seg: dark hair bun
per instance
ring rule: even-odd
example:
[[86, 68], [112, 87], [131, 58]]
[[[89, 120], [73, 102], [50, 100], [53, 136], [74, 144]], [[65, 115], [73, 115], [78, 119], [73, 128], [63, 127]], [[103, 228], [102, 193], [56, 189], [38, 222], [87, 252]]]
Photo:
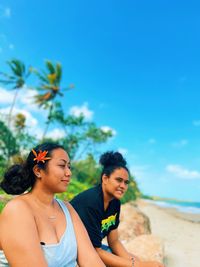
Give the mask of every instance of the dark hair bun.
[[16, 165], [11, 166], [6, 173], [5, 172], [4, 178], [0, 185], [1, 188], [8, 194], [16, 195], [19, 194], [23, 193], [26, 189], [27, 190], [30, 185], [30, 181], [27, 180], [29, 179], [22, 179], [24, 170], [23, 169], [23, 165], [18, 164], [14, 164]]
[[123, 157], [121, 153], [117, 152], [109, 151], [111, 152], [107, 152], [103, 154], [102, 155], [100, 158], [99, 163], [105, 168], [109, 166], [120, 166], [125, 167], [127, 163], [125, 159]]

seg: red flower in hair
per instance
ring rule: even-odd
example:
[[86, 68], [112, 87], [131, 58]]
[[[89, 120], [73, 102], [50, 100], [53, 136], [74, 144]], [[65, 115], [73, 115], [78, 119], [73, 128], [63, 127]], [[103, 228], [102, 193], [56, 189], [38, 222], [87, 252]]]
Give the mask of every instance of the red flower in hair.
[[51, 159], [51, 157], [46, 157], [46, 156], [48, 152], [49, 151], [44, 150], [42, 153], [41, 149], [38, 154], [36, 152], [33, 148], [32, 151], [35, 156], [34, 161], [37, 161], [37, 163], [41, 161], [42, 161], [44, 164], [46, 159], [47, 160]]

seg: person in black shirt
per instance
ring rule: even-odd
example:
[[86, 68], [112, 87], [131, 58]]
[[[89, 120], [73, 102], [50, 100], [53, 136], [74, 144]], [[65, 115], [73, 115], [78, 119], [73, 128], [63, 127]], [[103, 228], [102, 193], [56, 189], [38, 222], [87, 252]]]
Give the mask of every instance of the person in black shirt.
[[76, 209], [87, 230], [91, 240], [94, 247], [101, 247], [102, 245], [101, 243], [103, 238], [109, 234], [109, 232], [117, 228], [119, 223], [120, 204], [119, 200], [115, 199], [111, 200], [106, 211], [104, 208], [104, 200], [103, 193], [101, 185], [95, 187], [87, 190], [81, 193], [77, 196], [71, 201], [72, 206]]
[[[129, 182], [129, 171], [126, 165], [126, 161], [120, 153], [111, 151], [103, 154], [100, 158], [100, 163], [103, 167], [101, 175], [101, 184], [80, 193], [70, 202], [79, 215], [85, 226], [93, 245], [106, 266], [115, 267], [163, 267], [162, 264], [155, 262], [141, 262], [139, 259], [128, 252], [118, 238], [118, 230], [120, 210], [120, 200], [127, 190]], [[102, 245], [102, 239], [106, 236], [109, 247]]]

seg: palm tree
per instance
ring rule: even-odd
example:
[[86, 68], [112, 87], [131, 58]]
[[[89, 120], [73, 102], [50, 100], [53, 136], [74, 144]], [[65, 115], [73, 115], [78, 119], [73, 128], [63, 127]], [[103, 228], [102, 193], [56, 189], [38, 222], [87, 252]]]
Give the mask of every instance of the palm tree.
[[18, 113], [15, 117], [15, 127], [17, 130], [17, 132], [19, 132], [23, 130], [26, 126], [26, 116], [24, 114], [20, 113]]
[[10, 161], [11, 157], [18, 153], [19, 151], [19, 146], [17, 140], [13, 134], [13, 133], [1, 119], [0, 121], [0, 134], [1, 138], [0, 147], [1, 154], [0, 156], [3, 161], [5, 161], [5, 167]]
[[17, 96], [19, 92], [19, 89], [23, 88], [23, 87], [25, 84], [26, 79], [27, 79], [31, 72], [31, 68], [30, 67], [28, 71], [26, 71], [26, 68], [23, 62], [17, 59], [13, 59], [7, 62], [7, 63], [11, 70], [11, 74], [3, 73], [5, 72], [0, 72], [0, 75], [4, 77], [4, 79], [2, 80], [0, 80], [0, 83], [7, 85], [12, 85], [12, 89], [16, 90], [14, 96], [10, 109], [8, 116], [8, 128], [10, 128], [12, 114], [14, 106], [16, 102]]
[[62, 67], [60, 63], [53, 64], [51, 61], [47, 60], [45, 63], [47, 71], [41, 71], [41, 73], [36, 70], [34, 70], [35, 73], [38, 77], [40, 81], [40, 85], [35, 88], [42, 93], [37, 94], [35, 97], [35, 103], [39, 105], [39, 107], [43, 107], [44, 109], [48, 109], [48, 114], [47, 118], [46, 127], [43, 134], [42, 140], [43, 140], [48, 130], [48, 128], [52, 118], [51, 118], [53, 110], [54, 107], [55, 109], [55, 100], [58, 95], [63, 97], [63, 92], [60, 90], [65, 91], [74, 88], [73, 84], [66, 88], [61, 88], [62, 71]]

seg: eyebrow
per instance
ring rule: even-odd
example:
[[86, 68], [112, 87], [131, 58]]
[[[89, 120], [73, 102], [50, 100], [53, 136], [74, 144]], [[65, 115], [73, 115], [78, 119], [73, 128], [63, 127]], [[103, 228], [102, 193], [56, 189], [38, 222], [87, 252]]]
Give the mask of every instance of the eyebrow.
[[67, 164], [70, 164], [70, 161], [66, 161], [65, 159], [60, 159], [58, 160], [62, 161]]
[[117, 177], [116, 178], [116, 179], [120, 179], [120, 180], [125, 182], [126, 183], [130, 183], [130, 179], [123, 179], [123, 178], [119, 176]]
[[125, 181], [130, 180], [128, 179], [123, 179], [122, 177], [118, 176], [115, 178], [119, 178]]

